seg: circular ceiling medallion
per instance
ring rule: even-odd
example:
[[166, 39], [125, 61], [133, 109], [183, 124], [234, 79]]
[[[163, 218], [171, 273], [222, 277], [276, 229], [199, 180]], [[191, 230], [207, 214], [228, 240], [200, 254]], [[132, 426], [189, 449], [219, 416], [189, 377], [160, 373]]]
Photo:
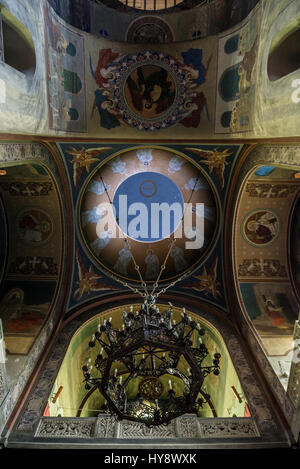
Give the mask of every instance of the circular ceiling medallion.
[[116, 75], [114, 81], [114, 105], [116, 110], [122, 115], [122, 119], [128, 124], [140, 130], [157, 130], [171, 126], [191, 113], [189, 93], [187, 86], [189, 82], [189, 78], [186, 71], [173, 57], [156, 52], [146, 51], [148, 52], [140, 52], [135, 55], [127, 55], [122, 58], [122, 63], [119, 71]]
[[280, 224], [278, 215], [268, 209], [266, 210], [257, 210], [252, 212], [246, 216], [242, 224], [242, 233], [245, 240], [250, 244], [259, 247], [263, 247], [268, 245], [272, 243], [277, 237], [279, 233], [280, 228]]
[[[144, 280], [149, 283], [156, 280], [168, 253], [167, 261], [160, 278], [162, 283], [178, 277], [188, 270], [193, 270], [204, 260], [215, 240], [219, 221], [217, 198], [211, 182], [205, 173], [192, 161], [174, 152], [158, 147], [139, 147], [121, 152], [100, 165], [91, 175], [81, 193], [78, 207], [79, 211], [79, 227], [83, 245], [86, 252], [95, 263], [108, 274], [134, 283], [140, 280], [132, 254]], [[176, 241], [169, 253], [170, 241], [175, 237]]]
[[54, 230], [54, 222], [50, 216], [47, 212], [39, 208], [35, 207], [36, 208], [28, 208], [21, 211], [18, 215], [16, 221], [16, 227], [19, 238], [26, 243], [35, 245], [40, 244], [47, 242], [52, 235]]
[[143, 119], [152, 119], [157, 120], [168, 111], [174, 102], [175, 96], [175, 84], [173, 76], [171, 74], [165, 67], [156, 65], [143, 65], [135, 68], [128, 76], [125, 85], [125, 95], [126, 103], [133, 112], [139, 117]]
[[141, 381], [138, 386], [139, 393], [145, 398], [154, 400], [159, 398], [163, 392], [164, 388], [163, 384], [162, 383], [157, 377], [149, 376]]
[[[141, 242], [155, 242], [168, 237], [175, 231], [181, 220], [184, 209], [184, 204], [181, 192], [177, 185], [168, 177], [160, 173], [159, 172], [139, 172], [128, 177], [120, 184], [115, 193], [113, 200], [113, 205], [115, 209], [116, 220], [119, 226], [124, 233], [131, 238]], [[163, 220], [164, 214], [163, 210], [157, 213], [158, 209], [164, 206], [160, 205], [165, 203], [164, 207], [174, 207], [166, 223], [166, 216]], [[124, 215], [127, 206], [130, 210], [126, 217]], [[176, 217], [176, 207], [178, 207], [178, 217]], [[136, 225], [140, 225], [138, 230]]]
[[169, 25], [164, 21], [156, 16], [147, 15], [140, 18], [135, 19], [130, 25], [126, 34], [126, 41], [128, 42], [144, 44], [163, 43], [169, 43], [174, 41], [174, 36], [172, 31]]

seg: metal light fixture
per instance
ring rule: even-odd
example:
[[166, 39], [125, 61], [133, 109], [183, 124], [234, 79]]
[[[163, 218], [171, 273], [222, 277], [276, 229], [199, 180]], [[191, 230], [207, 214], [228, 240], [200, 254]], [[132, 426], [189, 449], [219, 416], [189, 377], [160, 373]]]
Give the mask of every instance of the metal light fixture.
[[[161, 313], [156, 304], [157, 297], [192, 273], [187, 271], [156, 293], [160, 279], [173, 246], [176, 242], [176, 238], [170, 240], [169, 248], [157, 278], [150, 293], [142, 277], [140, 268], [133, 255], [128, 238], [123, 232], [124, 238], [140, 280], [139, 289], [111, 274], [113, 279], [143, 298], [143, 303], [140, 309], [134, 314], [132, 305], [128, 313], [123, 310], [123, 325], [120, 330], [113, 327], [111, 318], [98, 326], [89, 343], [91, 354], [88, 362], [82, 368], [85, 386], [88, 391], [96, 385], [106, 401], [109, 411], [118, 418], [141, 422], [149, 426], [167, 424], [173, 419], [185, 413], [197, 413], [204, 403], [210, 401], [210, 396], [201, 390], [205, 377], [211, 373], [219, 376], [220, 370], [219, 362], [221, 355], [216, 352], [211, 365], [202, 364], [208, 355], [208, 350], [201, 338], [205, 332], [203, 328], [189, 317], [184, 308], [179, 323], [173, 317], [173, 308], [171, 302], [168, 309]], [[198, 181], [198, 177], [191, 192], [191, 198]], [[110, 204], [113, 205], [106, 188], [105, 189]], [[103, 186], [107, 186], [100, 175]], [[92, 352], [97, 345], [99, 350]]]
[[[89, 343], [92, 359], [82, 367], [86, 390], [96, 385], [107, 402], [108, 410], [120, 419], [126, 419], [144, 423], [149, 426], [167, 424], [173, 419], [185, 413], [196, 413], [211, 397], [201, 390], [205, 377], [212, 372], [217, 376], [220, 372], [219, 362], [221, 355], [215, 352], [211, 366], [202, 365], [209, 351], [202, 341], [205, 330], [187, 315], [184, 307], [179, 322], [174, 321], [172, 305], [161, 313], [155, 303], [155, 298], [146, 299], [139, 310], [134, 313], [131, 305], [129, 313], [123, 312], [123, 329], [114, 329], [111, 319], [98, 326]], [[94, 349], [97, 345], [99, 350]]]

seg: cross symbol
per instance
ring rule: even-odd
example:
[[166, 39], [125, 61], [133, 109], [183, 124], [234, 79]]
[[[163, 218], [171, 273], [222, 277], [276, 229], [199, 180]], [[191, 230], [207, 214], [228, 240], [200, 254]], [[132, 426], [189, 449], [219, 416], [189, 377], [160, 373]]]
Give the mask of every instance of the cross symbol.
[[34, 257], [29, 261], [29, 265], [30, 264], [32, 265], [32, 269], [34, 272], [36, 265], [40, 263], [40, 262], [41, 261], [36, 259], [38, 258]]
[[22, 194], [25, 195], [31, 196], [34, 191], [30, 190], [28, 186], [26, 186], [26, 188], [22, 190]]

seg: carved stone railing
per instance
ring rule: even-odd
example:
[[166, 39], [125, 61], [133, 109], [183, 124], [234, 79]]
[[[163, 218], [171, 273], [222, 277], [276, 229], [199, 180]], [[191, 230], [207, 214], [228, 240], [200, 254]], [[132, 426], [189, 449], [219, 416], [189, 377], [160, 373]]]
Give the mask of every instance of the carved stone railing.
[[153, 439], [163, 440], [168, 439], [229, 439], [260, 438], [260, 435], [253, 419], [249, 418], [197, 418], [195, 415], [187, 414], [172, 421], [167, 426], [163, 425], [150, 428], [143, 424], [127, 420], [119, 421], [113, 417], [106, 415], [101, 415], [96, 418], [46, 417], [41, 418], [35, 434], [35, 438], [42, 439], [62, 438], [75, 439], [121, 439], [125, 440], [132, 439], [138, 440]]

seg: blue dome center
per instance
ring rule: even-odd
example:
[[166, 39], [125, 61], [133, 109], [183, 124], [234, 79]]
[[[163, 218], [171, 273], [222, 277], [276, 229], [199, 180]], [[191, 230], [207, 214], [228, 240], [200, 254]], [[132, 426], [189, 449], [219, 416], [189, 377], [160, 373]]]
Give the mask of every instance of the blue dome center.
[[184, 207], [184, 202], [181, 192], [175, 183], [167, 177], [159, 173], [153, 172], [140, 172], [129, 177], [120, 184], [114, 195], [113, 202], [117, 222], [122, 231], [129, 237], [142, 242], [154, 242], [169, 237], [177, 228], [182, 218]]

